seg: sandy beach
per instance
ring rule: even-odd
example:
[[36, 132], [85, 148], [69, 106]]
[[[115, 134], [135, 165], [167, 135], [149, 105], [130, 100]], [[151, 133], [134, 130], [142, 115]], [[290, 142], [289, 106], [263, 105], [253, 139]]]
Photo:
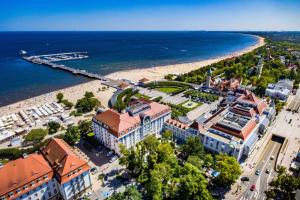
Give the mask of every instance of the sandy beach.
[[117, 90], [113, 88], [109, 88], [105, 90], [100, 91], [104, 85], [102, 85], [100, 80], [94, 80], [89, 82], [77, 85], [63, 89], [55, 91], [28, 99], [17, 102], [6, 106], [0, 107], [0, 116], [2, 115], [11, 114], [15, 112], [17, 112], [21, 110], [25, 110], [32, 107], [42, 105], [48, 102], [52, 102], [56, 101], [56, 96], [58, 92], [62, 92], [64, 94], [64, 98], [70, 101], [75, 104], [77, 100], [83, 97], [86, 91], [88, 91], [93, 92], [96, 98], [98, 98], [102, 105], [106, 107], [111, 96], [111, 95]]
[[179, 64], [170, 65], [166, 66], [159, 66], [150, 68], [138, 69], [128, 70], [117, 72], [107, 75], [107, 77], [115, 79], [128, 79], [133, 81], [137, 81], [144, 77], [149, 79], [150, 80], [159, 80], [163, 79], [165, 75], [170, 74], [180, 74], [187, 73], [193, 70], [212, 64], [220, 61], [226, 59], [239, 56], [246, 53], [253, 51], [253, 50], [262, 46], [265, 44], [264, 39], [264, 38], [257, 36], [258, 42], [254, 45], [242, 50], [232, 53], [228, 55], [212, 59], [211, 59], [195, 62]]
[[[46, 103], [56, 101], [56, 95], [58, 92], [62, 92], [65, 98], [74, 103], [83, 96], [86, 91], [92, 91], [95, 95], [100, 101], [103, 106], [107, 107], [108, 101], [116, 89], [110, 88], [104, 91], [98, 90], [104, 86], [100, 80], [92, 80], [92, 81], [78, 85], [55, 91], [28, 99], [17, 102], [6, 106], [0, 107], [0, 116], [17, 112], [21, 110], [25, 110], [34, 106], [38, 106]], [[150, 80], [158, 80], [163, 79], [164, 76], [168, 74], [177, 74], [186, 73], [199, 68], [219, 61], [225, 59], [242, 55], [243, 54], [252, 51], [260, 46], [264, 45], [264, 38], [256, 36], [258, 37], [258, 43], [254, 45], [240, 51], [233, 53], [229, 55], [212, 59], [196, 62], [180, 64], [171, 65], [167, 66], [159, 66], [151, 68], [137, 69], [115, 72], [106, 76], [113, 79], [128, 79], [133, 81], [137, 81], [144, 77]]]

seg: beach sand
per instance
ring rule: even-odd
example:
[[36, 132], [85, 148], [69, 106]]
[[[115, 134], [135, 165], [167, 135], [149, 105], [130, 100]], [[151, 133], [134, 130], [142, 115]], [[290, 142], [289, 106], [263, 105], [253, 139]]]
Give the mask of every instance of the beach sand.
[[6, 106], [0, 107], [0, 116], [10, 114], [17, 112], [21, 110], [25, 110], [32, 107], [37, 106], [43, 105], [43, 104], [56, 101], [56, 96], [58, 92], [62, 92], [64, 95], [64, 99], [66, 99], [70, 101], [75, 104], [77, 100], [83, 97], [86, 91], [93, 92], [96, 98], [98, 98], [102, 105], [106, 107], [108, 106], [108, 102], [111, 96], [111, 95], [117, 90], [113, 88], [109, 88], [104, 91], [99, 91], [99, 89], [106, 85], [102, 85], [100, 80], [94, 80], [89, 82], [77, 85], [63, 89], [55, 91], [28, 99], [17, 102]]
[[258, 42], [254, 45], [242, 50], [233, 53], [228, 55], [212, 59], [211, 59], [195, 62], [179, 64], [170, 65], [166, 66], [160, 66], [149, 68], [139, 69], [135, 69], [117, 72], [107, 75], [106, 77], [114, 79], [128, 79], [133, 81], [137, 81], [144, 77], [152, 81], [155, 80], [159, 80], [163, 79], [165, 75], [170, 74], [180, 74], [187, 73], [193, 70], [195, 70], [208, 65], [221, 61], [221, 60], [239, 56], [246, 53], [250, 52], [257, 48], [262, 46], [265, 44], [264, 39], [264, 38], [257, 36], [256, 37], [258, 38]]
[[[10, 114], [17, 112], [21, 110], [26, 110], [34, 106], [39, 106], [44, 104], [50, 102], [56, 101], [56, 94], [61, 91], [64, 95], [64, 98], [67, 99], [75, 104], [78, 99], [82, 98], [85, 92], [88, 91], [93, 92], [94, 94], [100, 101], [103, 106], [107, 107], [109, 99], [116, 90], [117, 89], [111, 88], [104, 91], [98, 91], [105, 85], [102, 85], [100, 80], [94, 80], [89, 82], [77, 85], [45, 94], [28, 99], [17, 102], [6, 106], [0, 107], [0, 116]], [[251, 51], [263, 45], [264, 45], [264, 38], [256, 36], [258, 37], [258, 43], [252, 46], [240, 51], [233, 53], [229, 55], [212, 59], [196, 62], [180, 64], [171, 65], [167, 66], [159, 66], [150, 68], [136, 69], [117, 72], [107, 75], [107, 77], [114, 79], [128, 79], [132, 81], [137, 81], [144, 77], [150, 80], [159, 80], [163, 79], [165, 75], [170, 74], [179, 74], [186, 73], [199, 68], [219, 61], [225, 59], [238, 56]]]

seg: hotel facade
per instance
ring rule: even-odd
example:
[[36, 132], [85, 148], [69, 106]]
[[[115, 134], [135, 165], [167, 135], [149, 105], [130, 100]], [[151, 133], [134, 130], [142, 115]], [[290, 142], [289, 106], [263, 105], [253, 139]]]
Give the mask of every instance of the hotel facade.
[[205, 148], [206, 149], [212, 152], [219, 153], [224, 153], [234, 157], [239, 161], [241, 161], [249, 155], [258, 139], [266, 130], [270, 122], [273, 118], [275, 114], [275, 107], [269, 107], [264, 101], [259, 99], [252, 93], [248, 91], [244, 91], [244, 93], [239, 95], [233, 103], [225, 107], [222, 107], [210, 113], [205, 113], [199, 120], [195, 120], [192, 124], [184, 124], [175, 120], [170, 120], [165, 123], [164, 129], [169, 130], [173, 132], [173, 136], [176, 141], [183, 141], [190, 136], [196, 136], [200, 138]]
[[23, 157], [0, 166], [0, 175], [1, 179], [0, 184], [0, 200], [33, 200], [64, 199], [62, 200], [76, 199], [91, 186], [91, 182], [89, 170], [90, 168], [86, 162], [80, 158], [72, 151], [71, 147], [62, 140], [58, 139], [51, 139], [49, 143], [41, 150], [43, 154], [38, 154], [36, 153], [28, 155], [23, 155]]
[[162, 132], [165, 121], [169, 120], [171, 117], [171, 110], [168, 106], [154, 102], [147, 101], [143, 100], [138, 100], [130, 105], [124, 112], [120, 113], [112, 109], [103, 112], [97, 115], [93, 119], [93, 130], [98, 141], [110, 149], [115, 151], [118, 154], [120, 154], [119, 149], [119, 144], [122, 144], [129, 148], [133, 146], [140, 141], [144, 139], [147, 135], [152, 134], [158, 135]]

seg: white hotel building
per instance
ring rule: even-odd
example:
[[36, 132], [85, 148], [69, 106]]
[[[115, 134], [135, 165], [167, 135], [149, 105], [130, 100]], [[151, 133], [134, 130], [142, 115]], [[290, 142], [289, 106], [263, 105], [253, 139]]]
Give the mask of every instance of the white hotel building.
[[103, 144], [110, 149], [114, 151], [119, 154], [119, 144], [124, 144], [128, 148], [134, 145], [140, 141], [146, 136], [150, 134], [160, 134], [163, 128], [164, 122], [171, 118], [171, 110], [168, 106], [154, 102], [138, 100], [132, 104], [127, 108], [125, 112], [120, 113], [115, 110], [111, 109], [103, 112], [97, 115], [93, 119], [93, 130], [98, 141]]

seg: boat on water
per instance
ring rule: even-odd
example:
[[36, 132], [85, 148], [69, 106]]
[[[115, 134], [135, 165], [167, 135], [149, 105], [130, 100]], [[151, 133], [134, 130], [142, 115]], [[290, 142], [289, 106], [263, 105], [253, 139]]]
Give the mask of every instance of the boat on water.
[[24, 50], [20, 50], [19, 54], [22, 55], [22, 56], [27, 54], [28, 53]]

